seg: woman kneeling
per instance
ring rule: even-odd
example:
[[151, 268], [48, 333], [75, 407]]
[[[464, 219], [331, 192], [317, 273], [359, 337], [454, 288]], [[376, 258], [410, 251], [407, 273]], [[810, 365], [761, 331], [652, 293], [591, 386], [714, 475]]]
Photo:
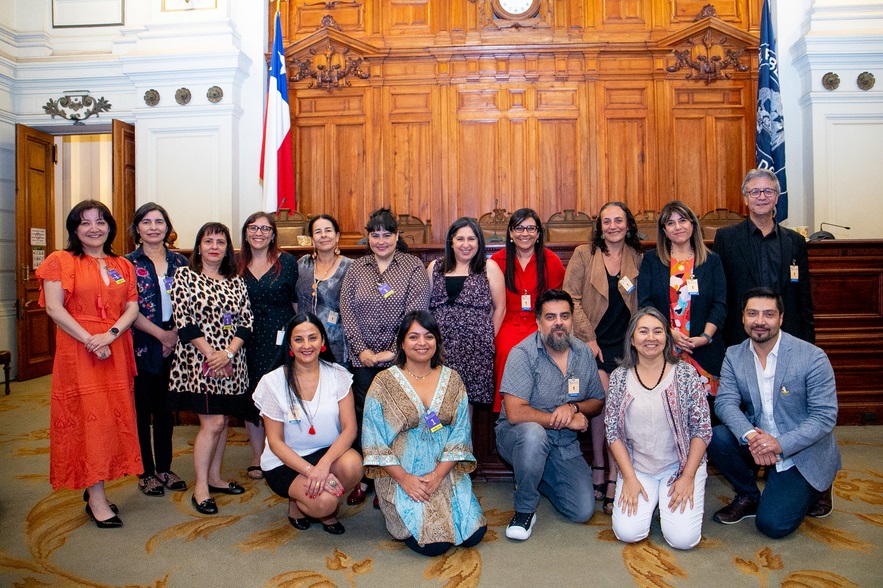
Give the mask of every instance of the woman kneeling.
[[612, 524], [616, 538], [626, 542], [637, 542], [648, 536], [654, 508], [659, 505], [662, 532], [666, 541], [675, 549], [690, 549], [700, 542], [706, 478], [705, 452], [711, 437], [709, 410], [705, 392], [695, 368], [675, 356], [667, 320], [654, 307], [643, 307], [635, 314], [629, 323], [623, 360], [611, 376], [605, 416], [607, 442], [619, 468]]
[[334, 355], [327, 346], [327, 337], [321, 321], [311, 313], [297, 314], [288, 324], [277, 367], [260, 380], [253, 397], [263, 419], [266, 433], [266, 445], [261, 458], [261, 467], [270, 488], [279, 495], [289, 498], [289, 522], [297, 529], [306, 530], [315, 519], [322, 523], [325, 532], [341, 535], [346, 530], [335, 517], [342, 496], [353, 488], [362, 476], [361, 457], [351, 446], [356, 434], [356, 419], [351, 391], [352, 375], [334, 362]]
[[442, 555], [454, 545], [469, 547], [477, 545], [486, 533], [486, 525], [480, 505], [473, 493], [469, 473], [475, 469], [476, 461], [472, 449], [468, 402], [464, 385], [456, 371], [444, 366], [439, 327], [430, 312], [421, 310], [406, 314], [398, 330], [396, 364], [376, 376], [366, 398], [363, 426], [364, 462], [367, 476], [374, 479], [380, 507], [390, 533], [418, 553], [429, 556]]

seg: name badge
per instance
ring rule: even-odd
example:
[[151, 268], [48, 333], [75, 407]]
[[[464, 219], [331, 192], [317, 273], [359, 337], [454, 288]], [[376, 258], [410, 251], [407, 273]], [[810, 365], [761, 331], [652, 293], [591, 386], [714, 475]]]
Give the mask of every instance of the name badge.
[[338, 324], [339, 317], [339, 313], [335, 311], [328, 311], [327, 323], [334, 325]]
[[171, 277], [165, 277], [163, 280], [164, 285], [166, 292], [170, 294], [172, 289], [173, 283], [173, 278]]
[[383, 283], [384, 284], [378, 284], [377, 288], [379, 292], [383, 297], [383, 298], [387, 298], [393, 294], [394, 290], [387, 284]]
[[799, 270], [797, 265], [793, 263], [790, 267], [790, 281], [793, 282], [798, 282], [799, 280]]
[[532, 307], [530, 294], [526, 293], [521, 296], [521, 309], [524, 311], [530, 311]]
[[699, 294], [699, 287], [697, 279], [693, 278], [687, 280], [687, 293], [694, 296]]
[[443, 425], [439, 422], [441, 421], [435, 412], [431, 410], [427, 410], [423, 416], [425, 422], [430, 431], [434, 433], [442, 429]]
[[275, 346], [280, 346], [283, 344], [284, 340], [285, 331], [286, 330], [282, 329], [277, 331], [276, 340], [275, 344], [277, 345]]
[[228, 330], [232, 329], [232, 318], [231, 313], [224, 313], [223, 316], [223, 328], [224, 330]]
[[117, 284], [122, 284], [126, 281], [122, 276], [117, 270], [112, 268], [107, 268], [107, 272], [110, 278]]
[[290, 424], [294, 424], [299, 423], [301, 420], [298, 407], [293, 406], [288, 409], [287, 419]]
[[634, 285], [631, 281], [627, 276], [623, 276], [619, 281], [620, 286], [629, 294], [634, 289]]
[[568, 397], [574, 398], [579, 396], [579, 384], [580, 386], [579, 378], [568, 378]]

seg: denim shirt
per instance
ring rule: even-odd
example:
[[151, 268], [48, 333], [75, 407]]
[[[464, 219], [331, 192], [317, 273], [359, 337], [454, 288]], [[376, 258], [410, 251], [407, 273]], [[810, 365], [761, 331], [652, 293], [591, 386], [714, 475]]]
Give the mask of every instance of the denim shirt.
[[[141, 246], [133, 252], [125, 256], [134, 266], [135, 270], [139, 309], [141, 314], [156, 325], [165, 330], [170, 330], [174, 325], [172, 319], [164, 324], [162, 320], [160, 288], [164, 287], [162, 281], [158, 278], [154, 264], [144, 252]], [[162, 344], [154, 337], [133, 327], [133, 342], [137, 368], [139, 372], [159, 374], [170, 364], [170, 358], [162, 358]], [[177, 268], [187, 265], [188, 261], [184, 256], [166, 249], [166, 260], [168, 267], [165, 277], [173, 277]]]

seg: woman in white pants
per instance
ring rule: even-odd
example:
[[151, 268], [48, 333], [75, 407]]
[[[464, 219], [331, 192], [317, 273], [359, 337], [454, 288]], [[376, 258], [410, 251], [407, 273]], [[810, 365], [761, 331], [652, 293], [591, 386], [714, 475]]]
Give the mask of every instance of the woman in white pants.
[[662, 533], [666, 541], [675, 549], [690, 549], [700, 542], [706, 477], [705, 452], [711, 437], [710, 415], [705, 393], [695, 368], [677, 358], [673, 351], [672, 337], [667, 321], [655, 308], [645, 307], [636, 312], [629, 323], [624, 359], [611, 376], [605, 415], [606, 439], [619, 468], [612, 524], [615, 535], [623, 542], [636, 542], [648, 537], [653, 511], [659, 504]]

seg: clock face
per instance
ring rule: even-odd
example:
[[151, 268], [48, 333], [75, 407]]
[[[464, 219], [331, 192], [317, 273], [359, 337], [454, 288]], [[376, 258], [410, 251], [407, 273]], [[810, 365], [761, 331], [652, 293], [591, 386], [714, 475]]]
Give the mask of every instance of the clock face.
[[507, 12], [514, 15], [521, 15], [528, 12], [532, 8], [533, 0], [499, 0], [500, 7]]
[[492, 3], [498, 16], [513, 19], [519, 19], [534, 16], [540, 4], [540, 0], [492, 0]]

